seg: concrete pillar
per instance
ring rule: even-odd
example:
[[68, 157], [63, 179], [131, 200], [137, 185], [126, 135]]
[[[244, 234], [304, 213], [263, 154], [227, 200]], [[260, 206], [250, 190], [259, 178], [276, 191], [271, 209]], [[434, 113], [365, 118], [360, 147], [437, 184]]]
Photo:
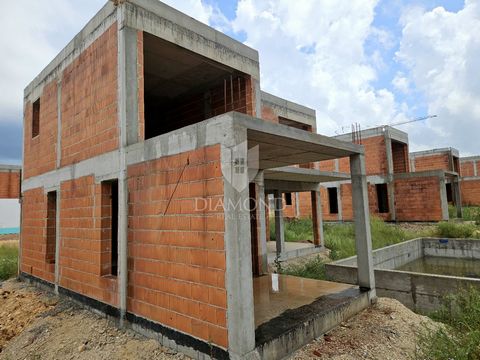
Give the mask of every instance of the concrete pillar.
[[457, 178], [452, 179], [452, 189], [454, 197], [457, 213], [457, 217], [459, 218], [463, 218], [463, 214], [462, 201], [461, 195], [460, 182], [459, 177], [455, 177]]
[[58, 293], [60, 270], [60, 259], [61, 237], [60, 217], [61, 205], [61, 195], [60, 186], [57, 187], [56, 194], [56, 220], [55, 247], [55, 293], [59, 294]]
[[393, 154], [392, 151], [392, 143], [391, 138], [388, 133], [385, 133], [385, 144], [386, 148], [387, 168], [387, 186], [388, 200], [390, 216], [390, 221], [396, 221], [395, 195], [394, 176]]
[[320, 191], [312, 191], [311, 194], [312, 216], [313, 229], [314, 243], [315, 246], [320, 247], [318, 246], [324, 247], [323, 221], [322, 212], [322, 207]]
[[[251, 251], [250, 210], [241, 204], [249, 204], [249, 197], [248, 176], [247, 172], [239, 174], [235, 172], [235, 167], [227, 165], [235, 163], [236, 159], [242, 158], [247, 159], [247, 135], [245, 130], [244, 135], [237, 131], [236, 138], [237, 143], [232, 143], [230, 148], [222, 146], [221, 155], [222, 173], [231, 175], [224, 179], [224, 205], [225, 227], [224, 235], [226, 258], [225, 284], [227, 293], [227, 319], [229, 354], [231, 359], [243, 359], [255, 349], [255, 335], [252, 260]], [[245, 188], [234, 187], [231, 182], [233, 178], [245, 184]]]
[[284, 227], [283, 209], [282, 192], [278, 190], [274, 190], [275, 212], [275, 224], [276, 244], [276, 248], [277, 256], [281, 256], [285, 251]]
[[263, 171], [259, 171], [255, 179], [256, 189], [256, 204], [257, 208], [256, 211], [258, 227], [259, 231], [258, 235], [259, 243], [259, 252], [258, 256], [260, 264], [260, 273], [264, 274], [268, 273], [268, 259], [267, 240], [266, 217], [267, 215], [265, 210], [266, 206], [265, 200], [266, 198], [265, 194], [264, 177]]
[[449, 220], [448, 198], [447, 196], [446, 185], [446, 181], [445, 176], [441, 176], [439, 180], [440, 193], [440, 197], [442, 212], [442, 220], [447, 221]]
[[337, 196], [338, 212], [337, 217], [338, 221], [343, 221], [343, 214], [342, 195], [342, 187], [340, 183], [337, 186]]
[[120, 325], [124, 324], [127, 308], [128, 267], [127, 268], [128, 254], [128, 197], [126, 147], [130, 144], [138, 142], [138, 103], [137, 60], [137, 30], [125, 26], [125, 3], [117, 8], [118, 52], [118, 111], [120, 144], [119, 151], [118, 194], [118, 289], [120, 317]]
[[358, 273], [358, 283], [361, 289], [375, 290], [374, 268], [373, 264], [372, 247], [368, 198], [368, 194], [365, 165], [365, 157], [362, 153], [350, 156], [350, 161], [352, 188], [352, 198], [354, 214], [355, 228], [355, 236], [357, 257]]
[[297, 219], [300, 218], [300, 197], [298, 192], [296, 192], [295, 195], [295, 216]]

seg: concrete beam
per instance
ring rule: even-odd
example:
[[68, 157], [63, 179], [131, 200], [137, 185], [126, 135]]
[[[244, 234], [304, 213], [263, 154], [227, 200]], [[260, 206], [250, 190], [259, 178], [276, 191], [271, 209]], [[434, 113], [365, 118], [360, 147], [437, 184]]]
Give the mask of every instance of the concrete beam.
[[374, 269], [373, 265], [372, 248], [368, 196], [368, 192], [365, 165], [365, 155], [352, 155], [350, 158], [350, 163], [352, 182], [352, 198], [354, 214], [355, 228], [355, 236], [358, 265], [358, 283], [361, 288], [374, 291], [375, 287]]
[[275, 224], [276, 244], [276, 248], [277, 256], [281, 256], [285, 251], [284, 225], [283, 210], [283, 205], [282, 192], [278, 190], [274, 191], [275, 213]]
[[318, 183], [303, 182], [297, 181], [298, 182], [292, 181], [270, 180], [264, 180], [266, 193], [273, 193], [277, 190], [281, 190], [283, 192], [299, 192], [314, 191], [318, 191], [320, 186]]

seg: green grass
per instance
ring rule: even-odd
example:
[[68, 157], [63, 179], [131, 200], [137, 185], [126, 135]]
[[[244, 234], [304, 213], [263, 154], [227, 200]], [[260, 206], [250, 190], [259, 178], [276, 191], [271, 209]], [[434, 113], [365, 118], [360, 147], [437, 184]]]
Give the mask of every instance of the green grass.
[[446, 222], [442, 222], [437, 225], [437, 228], [435, 234], [436, 236], [450, 238], [471, 238], [480, 239], [480, 227], [474, 224], [464, 223]]
[[325, 265], [320, 256], [318, 256], [302, 264], [295, 264], [289, 265], [283, 268], [281, 266], [277, 268], [277, 271], [282, 274], [297, 276], [307, 278], [322, 280], [326, 280], [325, 269]]
[[5, 280], [12, 277], [16, 275], [17, 271], [18, 263], [18, 246], [10, 244], [6, 244], [4, 245], [0, 245], [0, 281]]
[[480, 359], [480, 291], [476, 289], [471, 288], [446, 297], [443, 304], [440, 309], [431, 315], [434, 320], [442, 322], [446, 325], [436, 330], [431, 330], [427, 329], [420, 335], [419, 340], [417, 356], [418, 359], [435, 360], [447, 360], [451, 359], [460, 360], [469, 360]]
[[[350, 223], [339, 224], [335, 223], [324, 223], [324, 232], [325, 244], [331, 251], [331, 258], [334, 260], [345, 258], [356, 254], [355, 243], [354, 225]], [[417, 237], [430, 235], [432, 234], [410, 232], [403, 229], [396, 225], [386, 223], [382, 220], [374, 217], [371, 220], [371, 227], [372, 241], [374, 249], [394, 244]], [[313, 241], [313, 236], [312, 223], [311, 219], [295, 219], [285, 221], [285, 241]], [[275, 233], [274, 218], [270, 219], [270, 240], [275, 240]]]
[[463, 220], [466, 221], [473, 221], [478, 225], [480, 225], [480, 207], [468, 206], [470, 207], [463, 207]]
[[[465, 221], [472, 221], [476, 223], [476, 225], [480, 225], [480, 207], [476, 206], [466, 206], [462, 208], [463, 215], [462, 220]], [[451, 205], [448, 206], [450, 219], [456, 219], [457, 217], [457, 211], [455, 206]]]
[[[313, 230], [312, 223], [311, 219], [285, 219], [284, 227], [285, 235], [285, 241], [289, 242], [308, 241], [313, 241]], [[275, 241], [275, 221], [274, 217], [270, 217], [270, 240]]]

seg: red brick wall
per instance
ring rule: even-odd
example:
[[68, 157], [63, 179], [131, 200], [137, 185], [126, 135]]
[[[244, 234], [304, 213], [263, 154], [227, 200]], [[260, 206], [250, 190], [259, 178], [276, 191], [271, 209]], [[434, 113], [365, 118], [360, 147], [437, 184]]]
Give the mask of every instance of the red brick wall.
[[20, 180], [20, 171], [16, 170], [8, 170], [4, 171], [0, 171], [0, 199], [10, 199], [19, 198]]
[[405, 144], [396, 142], [392, 142], [392, 147], [393, 169], [393, 173], [404, 173], [409, 172], [408, 150], [408, 146]]
[[460, 164], [462, 176], [466, 177], [470, 177], [475, 175], [474, 169], [476, 165], [477, 164], [473, 161], [469, 161], [465, 162], [461, 162], [461, 164]]
[[262, 105], [261, 110], [261, 118], [264, 120], [275, 123], [279, 123], [279, 119], [277, 115], [272, 108], [266, 105]]
[[32, 127], [33, 107], [32, 102], [26, 102], [24, 112], [25, 121], [24, 138], [24, 179], [29, 178], [55, 169], [56, 165], [57, 121], [57, 84], [55, 79], [53, 81], [45, 85], [40, 96], [39, 134], [32, 139]]
[[440, 193], [440, 183], [438, 177], [429, 177], [427, 178], [419, 178], [401, 179], [395, 180], [395, 190], [396, 216], [398, 221], [442, 221], [442, 211]]
[[462, 203], [463, 205], [472, 206], [472, 205], [479, 206], [480, 204], [480, 179], [476, 180], [467, 180], [469, 181], [463, 180], [461, 183], [461, 189]]
[[448, 154], [437, 154], [439, 155], [422, 156], [414, 158], [415, 164], [415, 171], [417, 172], [421, 171], [436, 170], [443, 170], [450, 171], [449, 158]]
[[[221, 207], [214, 208], [223, 201], [223, 182], [220, 163], [220, 147], [218, 145], [134, 165], [128, 167], [129, 209], [129, 273], [128, 310], [140, 316], [148, 318], [222, 347], [227, 348], [225, 269], [226, 263], [224, 243], [224, 213]], [[205, 199], [212, 204], [212, 208], [204, 210], [195, 208], [196, 199]], [[170, 198], [172, 200], [164, 216]]]
[[63, 287], [97, 300], [116, 306], [118, 302], [116, 277], [102, 276], [102, 215], [102, 197], [101, 184], [95, 184], [93, 176], [87, 176], [73, 180], [62, 182], [61, 187], [60, 203], [61, 207], [60, 220], [60, 235], [62, 239], [60, 250], [60, 275], [59, 284]]
[[22, 254], [21, 259], [21, 271], [30, 274], [47, 281], [54, 282], [54, 264], [49, 263], [47, 256], [47, 196], [41, 187], [23, 192], [22, 209], [22, 222], [21, 237], [22, 235], [21, 250]]
[[63, 72], [62, 85], [62, 158], [61, 162], [62, 166], [78, 162], [116, 149], [119, 145], [118, 137], [117, 94], [117, 26], [115, 22], [111, 27], [78, 56]]
[[332, 171], [332, 172], [336, 170], [335, 165], [335, 160], [325, 160], [327, 161], [323, 161], [316, 163], [318, 164], [317, 166], [319, 170], [324, 171]]
[[386, 146], [384, 136], [378, 136], [369, 138], [362, 139], [362, 144], [365, 148], [365, 155], [366, 173], [367, 175], [382, 174], [387, 174], [387, 169]]

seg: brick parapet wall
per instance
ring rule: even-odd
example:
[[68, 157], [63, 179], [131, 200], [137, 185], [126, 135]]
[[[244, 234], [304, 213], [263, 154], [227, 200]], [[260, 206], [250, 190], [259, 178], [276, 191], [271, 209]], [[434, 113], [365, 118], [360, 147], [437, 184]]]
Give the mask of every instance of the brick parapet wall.
[[452, 171], [450, 166], [449, 155], [445, 153], [446, 154], [438, 154], [421, 156], [417, 156], [413, 157], [415, 168], [416, 172], [432, 170], [439, 170]]

